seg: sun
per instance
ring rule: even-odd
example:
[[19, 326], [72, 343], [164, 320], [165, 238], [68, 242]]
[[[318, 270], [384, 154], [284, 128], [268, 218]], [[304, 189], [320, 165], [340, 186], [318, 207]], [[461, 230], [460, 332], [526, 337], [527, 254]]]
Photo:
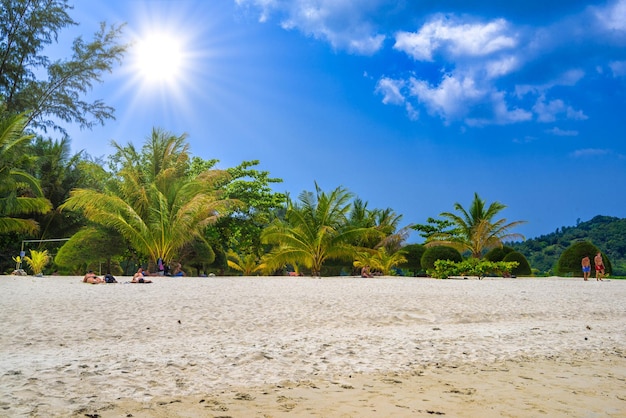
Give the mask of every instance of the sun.
[[138, 77], [144, 82], [174, 84], [183, 76], [185, 51], [182, 39], [170, 33], [158, 33], [154, 32], [145, 35], [140, 38], [134, 46], [134, 66]]

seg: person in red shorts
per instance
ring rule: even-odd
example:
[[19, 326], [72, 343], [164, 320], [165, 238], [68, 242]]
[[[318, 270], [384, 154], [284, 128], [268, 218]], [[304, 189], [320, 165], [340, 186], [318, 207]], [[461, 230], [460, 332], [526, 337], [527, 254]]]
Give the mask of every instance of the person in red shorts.
[[594, 260], [596, 275], [596, 280], [598, 281], [602, 281], [602, 279], [605, 274], [605, 268], [604, 266], [602, 257], [601, 252], [598, 252], [596, 256], [595, 255]]

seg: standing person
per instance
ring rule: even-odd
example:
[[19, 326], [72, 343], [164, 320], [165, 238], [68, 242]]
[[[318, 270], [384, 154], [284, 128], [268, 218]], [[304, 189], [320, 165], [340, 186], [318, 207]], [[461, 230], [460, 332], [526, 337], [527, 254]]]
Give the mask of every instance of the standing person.
[[587, 281], [590, 275], [591, 268], [590, 259], [587, 255], [582, 260], [582, 262], [581, 262], [584, 280]]
[[605, 268], [604, 266], [602, 257], [601, 252], [598, 252], [596, 256], [595, 255], [594, 260], [596, 275], [596, 280], [598, 281], [602, 281], [602, 277], [604, 276], [605, 272]]

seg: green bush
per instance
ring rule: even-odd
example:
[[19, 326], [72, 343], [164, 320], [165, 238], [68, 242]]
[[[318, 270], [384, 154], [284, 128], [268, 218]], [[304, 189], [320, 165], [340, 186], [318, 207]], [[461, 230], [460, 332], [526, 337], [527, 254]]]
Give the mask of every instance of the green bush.
[[516, 250], [511, 247], [503, 246], [494, 248], [487, 253], [484, 257], [487, 261], [497, 262], [499, 261], [503, 261], [506, 255]]
[[469, 258], [460, 262], [456, 262], [447, 260], [436, 260], [435, 267], [431, 275], [436, 278], [445, 279], [451, 276], [476, 276], [480, 279], [489, 274], [494, 274], [500, 276], [510, 273], [519, 264], [515, 261], [507, 262], [504, 261], [494, 262], [473, 258]]
[[405, 253], [406, 262], [399, 265], [400, 268], [409, 270], [415, 275], [422, 271], [421, 259], [426, 249], [424, 245], [420, 244], [410, 244], [401, 248]]
[[513, 268], [510, 273], [516, 276], [527, 276], [532, 274], [531, 266], [525, 256], [521, 253], [516, 251], [512, 251], [507, 254], [502, 261], [507, 262], [516, 262], [518, 263], [517, 267]]
[[427, 248], [421, 258], [421, 263], [422, 269], [426, 270], [429, 273], [435, 269], [435, 262], [438, 260], [447, 260], [455, 262], [461, 262], [463, 259], [459, 251], [451, 247], [443, 246], [435, 246]]
[[[556, 274], [563, 276], [571, 274], [575, 277], [582, 277], [581, 260], [586, 256], [590, 257], [592, 268], [592, 276], [595, 268], [593, 261], [595, 256], [599, 250], [596, 246], [587, 241], [579, 241], [569, 246], [561, 255], [557, 263], [556, 270]], [[610, 274], [611, 268], [610, 262], [607, 257], [603, 254], [603, 259], [607, 275]]]

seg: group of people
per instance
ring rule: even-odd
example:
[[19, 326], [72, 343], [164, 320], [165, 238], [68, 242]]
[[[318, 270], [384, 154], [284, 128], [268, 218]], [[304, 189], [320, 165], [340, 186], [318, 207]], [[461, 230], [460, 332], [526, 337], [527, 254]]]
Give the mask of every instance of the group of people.
[[[117, 283], [114, 277], [109, 274], [105, 275], [104, 277], [100, 277], [91, 270], [83, 277], [83, 283], [95, 284], [108, 283]], [[163, 270], [159, 269], [159, 273], [150, 273], [146, 270], [140, 267], [137, 271], [133, 276], [130, 283], [152, 283], [152, 280], [147, 278], [149, 276], [164, 275]], [[171, 276], [180, 277], [185, 276], [185, 274], [180, 263], [177, 264], [171, 275]]]
[[109, 273], [102, 277], [97, 276], [92, 270], [89, 270], [87, 274], [84, 276], [83, 281], [85, 283], [93, 284], [110, 283], [117, 283], [117, 281], [114, 276], [113, 276]]
[[[605, 274], [605, 269], [602, 257], [601, 252], [598, 252], [594, 258], [594, 263], [596, 275], [596, 281], [602, 281]], [[582, 264], [583, 277], [586, 282], [589, 279], [591, 271], [591, 264], [590, 259], [587, 255], [582, 259], [581, 266]]]

